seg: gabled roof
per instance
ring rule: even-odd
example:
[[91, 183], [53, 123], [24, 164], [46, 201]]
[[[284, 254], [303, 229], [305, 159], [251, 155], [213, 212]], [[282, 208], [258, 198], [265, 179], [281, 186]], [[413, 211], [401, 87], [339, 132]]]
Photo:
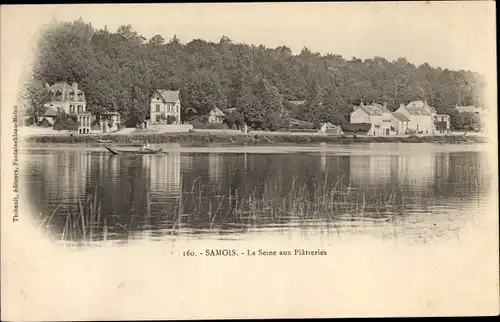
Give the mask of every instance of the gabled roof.
[[174, 103], [178, 100], [180, 95], [180, 91], [175, 91], [160, 89], [159, 88], [156, 92], [160, 94], [160, 96], [164, 101], [165, 102]]
[[65, 82], [58, 82], [54, 84], [48, 87], [50, 88], [47, 89], [54, 91], [58, 90], [61, 91], [62, 89], [67, 90], [72, 90], [72, 87]]
[[226, 115], [218, 108], [216, 107], [214, 108], [210, 111], [210, 113], [211, 115], [218, 116], [222, 117]]
[[[73, 87], [67, 83], [65, 82], [58, 82], [48, 87], [49, 90], [54, 92], [55, 91], [62, 91], [63, 89], [68, 92], [73, 92]], [[78, 89], [77, 90], [78, 93], [82, 92], [82, 90]]]
[[52, 107], [48, 107], [45, 113], [44, 112], [44, 116], [57, 116], [58, 114], [56, 110]]
[[390, 113], [390, 112], [387, 108], [380, 104], [376, 103], [373, 103], [369, 105], [360, 105], [359, 108], [363, 110], [367, 113], [373, 115], [382, 115], [385, 113]]
[[398, 120], [404, 122], [408, 122], [409, 120], [406, 116], [402, 114], [397, 112], [393, 112], [392, 115]]
[[435, 108], [430, 106], [425, 102], [418, 100], [420, 101], [413, 101], [409, 103], [406, 105], [406, 109], [410, 114], [415, 115], [431, 115], [432, 113], [436, 113], [436, 112]]

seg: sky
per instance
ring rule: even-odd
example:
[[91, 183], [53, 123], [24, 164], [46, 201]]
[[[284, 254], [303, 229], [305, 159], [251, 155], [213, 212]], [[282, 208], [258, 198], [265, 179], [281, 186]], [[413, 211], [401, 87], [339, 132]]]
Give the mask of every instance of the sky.
[[494, 3], [489, 1], [465, 1], [443, 3], [410, 2], [372, 3], [235, 3], [123, 5], [52, 5], [10, 6], [2, 9], [2, 21], [18, 15], [31, 18], [22, 22], [25, 34], [35, 34], [42, 24], [51, 20], [70, 21], [80, 18], [99, 29], [105, 27], [114, 32], [120, 25], [131, 24], [133, 29], [148, 38], [158, 33], [168, 40], [176, 34], [184, 44], [195, 38], [217, 42], [223, 34], [235, 41], [274, 48], [283, 45], [290, 47], [297, 54], [305, 46], [314, 52], [339, 54], [346, 58], [358, 57], [363, 59], [378, 56], [393, 60], [403, 56], [417, 65], [427, 62], [434, 66], [452, 69], [468, 69], [480, 72], [485, 69], [484, 61], [494, 55], [495, 19]]
[[339, 54], [348, 60], [354, 56], [363, 59], [380, 56], [391, 61], [403, 56], [416, 65], [427, 62], [432, 66], [458, 70], [462, 69], [480, 72], [492, 79], [496, 76], [495, 3], [491, 1], [462, 1], [455, 2], [368, 2], [346, 3], [337, 2], [323, 3], [191, 3], [187, 4], [99, 5], [22, 5], [1, 7], [2, 79], [8, 76], [8, 80], [28, 71], [37, 34], [42, 26], [52, 21], [73, 21], [81, 18], [95, 28], [101, 29], [107, 26], [108, 30], [115, 32], [120, 25], [132, 24], [133, 29], [147, 38], [159, 33], [168, 41], [175, 34], [184, 44], [196, 38], [208, 41], [218, 41], [222, 35], [228, 36], [233, 42], [260, 45], [272, 48], [283, 45], [288, 46], [296, 54], [305, 46], [314, 52]]

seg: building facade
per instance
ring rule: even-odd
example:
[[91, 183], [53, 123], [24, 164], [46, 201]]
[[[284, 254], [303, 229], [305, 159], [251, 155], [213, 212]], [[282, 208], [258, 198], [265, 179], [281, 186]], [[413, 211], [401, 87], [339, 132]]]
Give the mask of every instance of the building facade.
[[59, 82], [50, 86], [46, 83], [45, 88], [51, 93], [51, 100], [43, 105], [47, 110], [44, 116], [47, 120], [51, 119], [53, 123], [55, 117], [53, 112], [59, 113], [63, 112], [72, 117], [75, 117], [78, 123], [77, 133], [84, 134], [90, 133], [92, 119], [92, 115], [86, 111], [86, 105], [85, 92], [78, 88], [78, 83], [73, 82], [71, 86], [64, 82]]
[[393, 131], [394, 131], [396, 135], [405, 135], [407, 132], [409, 120], [406, 116], [400, 113], [394, 112], [390, 114], [392, 114], [391, 123], [391, 127]]
[[371, 128], [368, 132], [368, 135], [379, 136], [387, 136], [395, 134], [391, 129], [391, 122], [393, 117], [390, 111], [386, 107], [386, 105], [379, 104], [374, 102], [368, 105], [366, 105], [361, 101], [360, 105], [354, 108], [354, 110], [350, 116], [350, 123], [354, 124], [359, 123], [367, 123], [371, 124]]
[[[409, 119], [407, 133], [410, 134], [421, 134], [426, 135], [445, 134], [450, 132], [451, 128], [451, 117], [446, 114], [437, 114], [436, 109], [428, 104], [426, 101], [413, 101], [405, 105], [401, 104], [396, 113], [402, 114]], [[442, 124], [439, 122], [445, 122]]]
[[121, 123], [121, 121], [120, 114], [116, 112], [105, 112], [100, 114], [100, 118], [99, 122], [101, 129], [102, 132], [104, 133], [117, 131], [118, 130]]
[[216, 124], [220, 124], [223, 123], [226, 115], [218, 108], [216, 107], [210, 111], [208, 118], [208, 123]]
[[165, 90], [159, 89], [154, 92], [150, 102], [150, 116], [151, 114], [150, 122], [154, 124], [181, 124], [181, 110], [180, 91], [175, 91]]

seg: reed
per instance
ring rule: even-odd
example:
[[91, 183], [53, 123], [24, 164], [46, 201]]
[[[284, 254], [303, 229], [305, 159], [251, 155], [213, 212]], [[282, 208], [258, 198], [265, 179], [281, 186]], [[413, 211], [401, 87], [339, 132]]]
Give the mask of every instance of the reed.
[[[405, 197], [390, 183], [383, 183], [374, 191], [366, 192], [366, 187], [345, 185], [346, 173], [333, 178], [327, 175], [321, 178], [315, 177], [294, 176], [289, 186], [284, 189], [285, 180], [278, 175], [269, 180], [261, 187], [248, 191], [226, 189], [221, 183], [204, 184], [201, 178], [196, 178], [187, 190], [183, 191], [176, 205], [170, 208], [164, 207], [162, 219], [165, 229], [173, 234], [186, 227], [192, 230], [200, 229], [218, 232], [236, 229], [242, 230], [266, 226], [275, 226], [289, 223], [300, 226], [321, 225], [325, 228], [333, 227], [335, 232], [339, 234], [343, 226], [363, 225], [365, 221], [386, 221], [395, 225], [394, 217], [405, 212]], [[136, 203], [132, 201], [132, 208], [121, 215], [118, 222], [103, 211], [96, 187], [84, 200], [78, 200], [77, 211], [63, 214], [63, 222], [62, 233], [58, 238], [64, 241], [96, 241], [112, 239], [119, 235], [133, 238], [135, 231], [143, 229], [136, 224], [136, 220], [145, 214], [136, 213]], [[48, 228], [60, 207], [59, 205], [48, 217], [43, 220], [40, 226]], [[419, 198], [418, 193], [410, 198]]]

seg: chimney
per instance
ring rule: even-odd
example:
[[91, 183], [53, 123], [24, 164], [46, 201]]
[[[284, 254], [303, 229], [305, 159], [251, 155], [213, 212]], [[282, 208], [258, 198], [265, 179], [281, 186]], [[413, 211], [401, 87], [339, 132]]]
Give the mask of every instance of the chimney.
[[385, 101], [383, 104], [384, 109], [385, 108], [387, 108], [387, 103]]
[[45, 83], [45, 89], [49, 89], [49, 87], [50, 87], [48, 83]]
[[63, 85], [61, 89], [61, 101], [65, 101], [66, 99], [65, 86]]
[[400, 103], [400, 108], [404, 108], [404, 104]]
[[360, 106], [364, 106], [363, 99], [361, 99]]
[[75, 82], [72, 83], [72, 88], [73, 94], [72, 99], [76, 101], [78, 100], [78, 84]]

